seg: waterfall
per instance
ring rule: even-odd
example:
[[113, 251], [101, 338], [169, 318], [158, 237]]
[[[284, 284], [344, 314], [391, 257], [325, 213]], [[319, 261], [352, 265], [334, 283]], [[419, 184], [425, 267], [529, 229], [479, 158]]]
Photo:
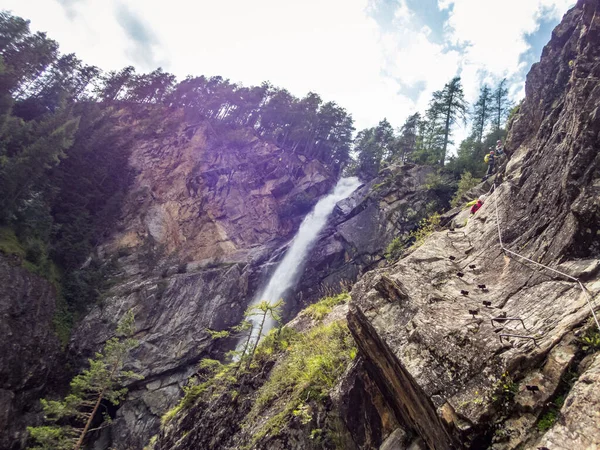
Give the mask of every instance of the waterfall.
[[[294, 286], [303, 269], [306, 258], [334, 209], [336, 203], [348, 197], [360, 184], [357, 177], [349, 177], [340, 179], [331, 193], [319, 200], [312, 211], [305, 217], [282, 260], [278, 265], [265, 288], [256, 296], [251, 305], [254, 306], [265, 300], [271, 303], [278, 301], [286, 291]], [[255, 316], [249, 318], [253, 325], [253, 342], [255, 342], [262, 316]], [[262, 330], [264, 336], [274, 325], [274, 321], [268, 316]]]

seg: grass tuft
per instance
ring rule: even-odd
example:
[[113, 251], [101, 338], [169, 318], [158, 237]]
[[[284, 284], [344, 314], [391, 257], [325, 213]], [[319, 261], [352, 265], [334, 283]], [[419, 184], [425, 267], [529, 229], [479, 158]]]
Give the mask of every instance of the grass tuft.
[[312, 319], [320, 321], [328, 314], [332, 311], [334, 307], [341, 304], [346, 303], [350, 300], [350, 295], [346, 292], [333, 296], [326, 297], [311, 305], [307, 307], [305, 311]]

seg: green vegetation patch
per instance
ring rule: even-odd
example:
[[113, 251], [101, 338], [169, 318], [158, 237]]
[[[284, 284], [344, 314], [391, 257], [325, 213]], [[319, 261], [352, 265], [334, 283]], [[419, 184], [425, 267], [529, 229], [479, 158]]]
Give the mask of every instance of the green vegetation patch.
[[560, 415], [560, 410], [564, 403], [565, 397], [561, 395], [554, 400], [551, 404], [548, 410], [542, 415], [537, 424], [537, 427], [540, 432], [544, 432], [550, 429], [557, 421]]
[[[239, 388], [249, 376], [254, 378], [269, 362], [277, 361], [269, 377], [253, 396], [255, 400], [242, 426], [248, 430], [260, 423], [257, 429], [253, 429], [249, 448], [268, 435], [276, 435], [292, 420], [298, 418], [303, 425], [308, 425], [313, 419], [314, 409], [320, 407], [350, 363], [356, 356], [357, 350], [346, 324], [340, 321], [325, 325], [321, 324], [302, 334], [288, 327], [274, 328], [260, 342], [248, 364], [248, 356], [243, 356], [226, 364], [214, 359], [204, 359], [199, 363], [197, 373], [184, 389], [185, 395], [179, 403], [162, 417], [163, 426], [174, 420], [181, 412], [201, 402], [209, 402], [224, 395], [230, 396], [233, 402], [238, 396]], [[349, 295], [345, 293], [322, 299], [317, 306], [311, 310], [317, 320], [321, 320], [332, 308], [349, 300]], [[323, 437], [322, 431], [316, 431], [310, 435], [320, 441]]]
[[481, 179], [473, 177], [473, 175], [468, 170], [462, 174], [460, 179], [458, 183], [458, 188], [454, 196], [451, 201], [451, 206], [456, 207], [460, 205], [460, 201], [463, 195], [470, 190], [476, 186], [481, 182]]
[[492, 400], [495, 405], [504, 409], [507, 409], [511, 405], [518, 390], [518, 384], [516, 383], [508, 372], [504, 372], [499, 380], [497, 381], [493, 387]]
[[402, 255], [406, 247], [405, 244], [405, 240], [401, 239], [401, 237], [396, 237], [387, 245], [384, 255], [387, 260], [394, 261], [398, 260]]
[[12, 229], [8, 227], [0, 227], [0, 252], [1, 252], [7, 255], [15, 255], [23, 259], [24, 259], [26, 255], [26, 251], [21, 245], [16, 235]]
[[349, 364], [356, 356], [357, 350], [346, 325], [340, 322], [334, 322], [330, 324], [317, 326], [305, 334], [299, 334], [290, 344], [285, 355], [274, 368], [269, 379], [259, 390], [257, 399], [244, 425], [248, 427], [259, 420], [263, 411], [269, 408], [278, 412], [261, 425], [258, 430], [253, 431], [251, 446], [267, 435], [276, 435], [295, 416], [301, 416], [302, 422], [306, 424], [312, 420], [311, 411], [306, 405], [312, 402], [320, 404], [327, 396]]
[[600, 333], [593, 325], [587, 329], [579, 339], [579, 346], [585, 353], [589, 354], [594, 353], [600, 350]]
[[440, 224], [440, 215], [437, 213], [435, 213], [430, 216], [426, 218], [421, 220], [418, 229], [410, 233], [410, 237], [414, 239], [414, 242], [412, 248], [418, 248], [425, 242], [426, 238], [439, 228]]
[[389, 243], [384, 254], [387, 260], [392, 262], [396, 261], [402, 257], [410, 242], [412, 241], [412, 245], [408, 248], [413, 250], [421, 246], [430, 235], [440, 227], [440, 216], [438, 213], [434, 213], [428, 217], [421, 220], [417, 229], [409, 233], [408, 236], [397, 236]]
[[333, 296], [325, 297], [316, 303], [311, 305], [305, 309], [306, 312], [312, 319], [320, 321], [328, 314], [332, 311], [335, 306], [346, 303], [350, 300], [350, 295], [346, 292]]

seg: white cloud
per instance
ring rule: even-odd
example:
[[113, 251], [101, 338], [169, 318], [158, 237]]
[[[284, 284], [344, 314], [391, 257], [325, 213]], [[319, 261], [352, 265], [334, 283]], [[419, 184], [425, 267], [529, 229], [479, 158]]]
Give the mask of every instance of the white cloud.
[[567, 10], [573, 0], [505, 0], [496, 2], [476, 0], [439, 0], [439, 6], [450, 10], [450, 16], [447, 25], [447, 34], [450, 41], [457, 45], [467, 45], [464, 55], [466, 63], [482, 67], [492, 74], [499, 76], [513, 75], [522, 68], [518, 57], [529, 49], [524, 35], [538, 30], [540, 15], [560, 17]]
[[[520, 57], [530, 48], [524, 36], [538, 30], [541, 18], [558, 20], [567, 10], [573, 4], [573, 0], [506, 0], [500, 1], [464, 0], [438, 0], [438, 7], [449, 10], [449, 17], [445, 28], [446, 40], [455, 46], [465, 46], [462, 55], [462, 70], [461, 75], [467, 100], [472, 103], [477, 99], [480, 85], [484, 82], [495, 84], [499, 79], [515, 77], [527, 68]], [[516, 100], [523, 95], [524, 79], [519, 79], [511, 87], [512, 98]], [[457, 143], [469, 133], [464, 127], [458, 130], [454, 138]]]
[[[45, 31], [59, 42], [63, 52], [75, 52], [81, 58], [106, 70], [117, 69], [132, 64], [144, 72], [153, 69], [143, 65], [155, 61], [180, 78], [189, 74], [220, 75], [248, 85], [268, 80], [300, 97], [313, 90], [327, 100], [334, 100], [353, 114], [358, 129], [374, 125], [385, 116], [396, 126], [400, 126], [408, 114], [425, 108], [433, 90], [440, 89], [454, 74], [461, 73], [469, 102], [475, 100], [482, 77], [501, 77], [519, 72], [519, 55], [528, 49], [522, 34], [535, 31], [541, 12], [557, 16], [565, 12], [572, 0], [438, 0], [438, 4], [450, 12], [443, 44], [434, 40], [422, 17], [417, 19], [404, 0], [397, 0], [391, 27], [381, 28], [369, 14], [382, 0], [231, 0], [224, 2], [209, 0], [172, 0], [168, 2], [152, 0], [3, 0], [3, 7], [32, 20], [32, 29]], [[152, 42], [143, 48], [119, 24], [118, 15], [124, 3], [135, 20], [144, 26], [143, 34], [151, 32]], [[405, 91], [416, 85], [424, 89], [415, 99]], [[150, 56], [136, 54], [143, 50], [152, 52]], [[461, 46], [448, 51], [449, 43]]]

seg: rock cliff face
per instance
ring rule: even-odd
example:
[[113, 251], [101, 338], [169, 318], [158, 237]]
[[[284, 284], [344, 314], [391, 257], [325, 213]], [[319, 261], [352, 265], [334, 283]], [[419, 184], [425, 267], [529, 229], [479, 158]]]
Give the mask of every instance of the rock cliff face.
[[[115, 277], [115, 284], [101, 304], [87, 315], [74, 334], [71, 348], [81, 359], [99, 348], [112, 334], [120, 317], [129, 309], [134, 309], [140, 347], [132, 353], [130, 366], [146, 378], [132, 386], [126, 402], [119, 409], [109, 438], [119, 448], [141, 448], [158, 429], [159, 418], [180, 399], [182, 386], [193, 372], [199, 359], [215, 349], [206, 328], [220, 330], [239, 323], [245, 309], [284, 253], [300, 222], [320, 196], [328, 192], [336, 182], [331, 172], [317, 161], [309, 161], [301, 155], [287, 155], [243, 130], [214, 130], [208, 124], [186, 125], [168, 138], [149, 139], [138, 143], [132, 152], [131, 163], [138, 173], [125, 203], [123, 219], [113, 237], [98, 252], [103, 259], [116, 258], [121, 271]], [[433, 197], [423, 186], [431, 168], [406, 166], [392, 168], [339, 205], [311, 255], [297, 287], [286, 300], [286, 315], [289, 319], [305, 306], [330, 291], [339, 291], [342, 284], [351, 283], [367, 268], [381, 261], [383, 250], [396, 232], [412, 229], [426, 213]], [[364, 232], [373, 227], [380, 230], [375, 236]]]
[[219, 330], [238, 323], [258, 283], [262, 282], [259, 269], [293, 233], [302, 217], [321, 195], [329, 191], [335, 181], [328, 169], [316, 161], [308, 161], [302, 156], [283, 154], [279, 148], [261, 141], [245, 130], [214, 130], [208, 123], [185, 125], [167, 138], [150, 138], [135, 145], [130, 161], [137, 175], [125, 203], [123, 218], [117, 232], [98, 252], [102, 258], [116, 258], [120, 270], [115, 279], [116, 283], [101, 304], [87, 315], [74, 334], [71, 348], [82, 357], [98, 349], [113, 334], [117, 322], [127, 310], [133, 309], [136, 316], [137, 338], [142, 345], [132, 354], [131, 367], [146, 378], [130, 388], [128, 399], [118, 412], [111, 438], [119, 448], [141, 448], [157, 427], [157, 420], [181, 395], [181, 385], [193, 371], [194, 363], [212, 346], [206, 328]]
[[[598, 425], [579, 419], [573, 404], [592, 406], [597, 399], [584, 397], [588, 383], [596, 378], [596, 365], [578, 365], [583, 351], [576, 345], [590, 315], [587, 296], [576, 282], [502, 250], [498, 234], [500, 230], [504, 247], [580, 279], [593, 298], [600, 290], [598, 255], [599, 192], [600, 102], [600, 1], [580, 1], [565, 17], [527, 78], [527, 95], [509, 133], [507, 147], [512, 154], [502, 181], [480, 211], [459, 231], [442, 231], [433, 234], [421, 247], [391, 267], [367, 273], [353, 289], [348, 323], [367, 364], [368, 375], [378, 384], [402, 426], [419, 434], [430, 449], [465, 448], [536, 448], [547, 443], [549, 448], [574, 448], [572, 442], [580, 442], [579, 449], [600, 444]], [[561, 393], [561, 377], [569, 371], [583, 372], [567, 397], [560, 421], [543, 437], [536, 426], [547, 405]]]
[[411, 165], [403, 166], [391, 166], [382, 171], [378, 177], [358, 188], [352, 195], [338, 203], [327, 228], [309, 256], [309, 260], [296, 290], [297, 296], [295, 303], [299, 307], [306, 306], [329, 292], [347, 288], [364, 272], [384, 262], [383, 254], [387, 246], [395, 236], [403, 235], [416, 228], [421, 220], [441, 206], [436, 195], [426, 188], [429, 176], [434, 172], [434, 168]]
[[[176, 130], [138, 141], [129, 160], [137, 175], [124, 203], [122, 220], [108, 241], [98, 249], [97, 258], [116, 261], [118, 270], [111, 288], [75, 329], [69, 348], [74, 367], [104, 344], [127, 309], [135, 311], [138, 346], [127, 365], [145, 377], [129, 386], [129, 396], [116, 412], [113, 426], [96, 439], [95, 448], [141, 449], [158, 433], [157, 449], [236, 448], [334, 448], [334, 439], [317, 440], [325, 428], [337, 436], [339, 445], [346, 449], [564, 448], [600, 446], [597, 416], [585, 412], [598, 410], [598, 356], [586, 356], [581, 338], [590, 330], [588, 297], [573, 280], [530, 262], [535, 260], [580, 279], [598, 307], [600, 238], [600, 1], [580, 0], [559, 26], [527, 79], [526, 98], [512, 122], [507, 143], [509, 158], [505, 171], [496, 177], [496, 189], [473, 218], [448, 222], [461, 228], [436, 231], [396, 263], [387, 263], [382, 255], [389, 241], [414, 229], [420, 220], [442, 206], [426, 185], [433, 168], [408, 165], [389, 167], [338, 205], [310, 255], [297, 287], [286, 299], [286, 320], [325, 294], [351, 288], [351, 304], [338, 306], [324, 319], [347, 326], [359, 349], [333, 387], [310, 405], [310, 421], [301, 409], [273, 432], [253, 440], [264, 423], [278, 418], [280, 404], [263, 410], [264, 419], [243, 430], [239, 425], [250, 412], [258, 390], [268, 381], [281, 359], [273, 358], [238, 382], [241, 390], [190, 405], [171, 424], [159, 430], [160, 417], [182, 398], [182, 388], [203, 356], [222, 355], [228, 344], [214, 342], [206, 329], [221, 330], [239, 323], [247, 306], [280, 260], [304, 215], [336, 182], [330, 169], [303, 156], [284, 153], [245, 130], [215, 129], [208, 123], [187, 124], [180, 112], [170, 112]], [[0, 304], [3, 335], [16, 336], [0, 350], [0, 372], [0, 427], [5, 429], [0, 446], [21, 446], [22, 419], [40, 395], [60, 348], [50, 329], [55, 299], [50, 285], [4, 259], [0, 259]], [[302, 313], [288, 327], [306, 334], [317, 325]], [[540, 420], [551, 412], [560, 417], [556, 423]], [[529, 261], [505, 251], [503, 247], [528, 257]], [[493, 185], [478, 186], [479, 194]]]
[[[338, 434], [345, 448], [414, 449], [486, 448], [503, 449], [556, 449], [600, 447], [598, 419], [598, 358], [586, 343], [599, 332], [591, 319], [590, 302], [597, 310], [600, 287], [600, 266], [598, 262], [600, 205], [600, 1], [581, 0], [564, 18], [527, 79], [526, 97], [512, 123], [507, 144], [510, 160], [483, 207], [472, 218], [453, 222], [462, 228], [438, 230], [394, 265], [377, 264], [383, 247], [379, 236], [385, 235], [385, 241], [407, 229], [400, 226], [412, 213], [389, 216], [427, 198], [412, 198], [411, 180], [424, 181], [424, 176], [390, 177], [404, 182], [385, 186], [386, 174], [339, 204], [331, 226], [318, 244], [301, 284], [311, 279], [332, 284], [363, 274], [352, 288], [347, 323], [359, 350], [356, 358], [317, 411], [307, 426], [292, 418], [280, 429], [252, 442], [237, 425], [250, 410], [216, 403], [195, 405], [162, 431], [155, 448], [236, 448], [237, 444], [260, 448], [315, 448], [309, 437], [323, 428], [332, 414], [344, 423]], [[254, 379], [256, 390], [270, 377], [271, 363]], [[276, 417], [277, 409], [262, 410], [264, 424]], [[239, 403], [252, 402], [252, 389], [244, 393]], [[492, 189], [492, 183], [474, 189], [479, 194]], [[225, 440], [201, 441], [209, 434]], [[538, 266], [535, 261], [564, 273], [569, 276]], [[302, 288], [303, 295], [313, 295], [309, 288]], [[405, 167], [399, 170], [409, 172], [420, 169]]]
[[0, 356], [0, 449], [20, 448], [26, 441], [25, 425], [30, 425], [37, 421], [39, 408], [37, 401], [56, 371], [60, 355], [60, 344], [54, 332], [52, 324], [54, 316], [56, 299], [54, 287], [45, 280], [21, 267], [16, 259], [0, 255], [0, 318]]

